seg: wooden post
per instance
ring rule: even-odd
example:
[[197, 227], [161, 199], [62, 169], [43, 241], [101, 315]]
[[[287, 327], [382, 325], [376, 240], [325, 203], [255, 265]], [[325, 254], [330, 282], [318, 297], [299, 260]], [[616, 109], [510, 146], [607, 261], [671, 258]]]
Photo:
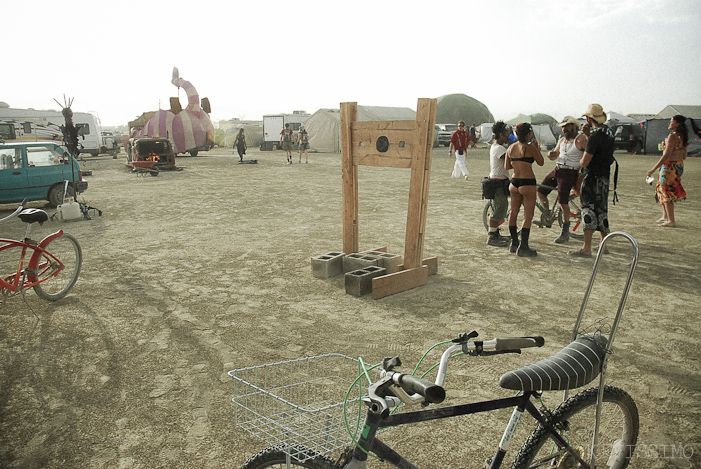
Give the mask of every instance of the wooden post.
[[352, 149], [351, 124], [357, 121], [357, 103], [341, 103], [341, 126], [342, 148], [342, 171], [343, 191], [342, 195], [343, 207], [343, 252], [347, 254], [358, 252], [359, 247], [358, 236], [358, 168], [353, 160]]

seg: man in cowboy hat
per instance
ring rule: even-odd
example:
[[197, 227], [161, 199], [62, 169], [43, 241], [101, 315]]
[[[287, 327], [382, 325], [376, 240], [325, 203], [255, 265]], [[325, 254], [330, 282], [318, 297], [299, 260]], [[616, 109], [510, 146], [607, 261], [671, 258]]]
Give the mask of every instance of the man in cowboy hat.
[[[574, 118], [570, 117], [559, 124], [563, 132], [563, 137], [559, 139], [555, 148], [548, 153], [548, 158], [556, 161], [556, 166], [543, 180], [541, 185], [558, 189], [559, 200], [563, 214], [563, 225], [561, 234], [554, 242], [559, 244], [566, 243], [569, 239], [570, 218], [569, 195], [572, 188], [576, 186], [581, 166], [580, 161], [583, 156], [587, 139], [584, 134], [579, 132], [579, 124]], [[553, 190], [538, 188], [537, 195], [544, 209], [549, 210], [548, 194]]]
[[604, 124], [608, 118], [599, 104], [591, 104], [583, 115], [592, 129], [586, 144], [585, 150], [580, 162], [583, 169], [583, 180], [581, 189], [582, 219], [584, 226], [584, 243], [581, 249], [570, 253], [571, 256], [586, 257], [592, 257], [591, 246], [594, 231], [600, 231], [602, 239], [609, 233], [608, 206], [610, 167], [614, 160], [613, 156], [614, 148], [614, 135], [610, 128]]

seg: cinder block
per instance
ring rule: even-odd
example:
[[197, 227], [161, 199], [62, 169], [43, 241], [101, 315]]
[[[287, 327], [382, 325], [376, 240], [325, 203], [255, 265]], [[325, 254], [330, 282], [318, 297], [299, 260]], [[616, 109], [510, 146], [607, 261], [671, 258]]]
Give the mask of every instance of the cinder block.
[[314, 277], [321, 278], [329, 278], [339, 274], [343, 273], [343, 261], [344, 253], [340, 252], [329, 252], [329, 253], [312, 258], [312, 273]]
[[403, 264], [403, 257], [399, 255], [385, 252], [374, 251], [364, 253], [364, 254], [376, 257], [378, 260], [378, 266], [382, 267], [386, 269], [388, 274], [398, 272], [401, 268]]
[[364, 268], [345, 273], [345, 285], [346, 293], [359, 297], [372, 292], [372, 279], [376, 277], [386, 275], [386, 269], [376, 266], [369, 266]]
[[347, 273], [356, 270], [364, 268], [370, 266], [379, 266], [379, 261], [377, 257], [368, 255], [363, 253], [352, 253], [344, 256], [343, 259], [343, 271]]

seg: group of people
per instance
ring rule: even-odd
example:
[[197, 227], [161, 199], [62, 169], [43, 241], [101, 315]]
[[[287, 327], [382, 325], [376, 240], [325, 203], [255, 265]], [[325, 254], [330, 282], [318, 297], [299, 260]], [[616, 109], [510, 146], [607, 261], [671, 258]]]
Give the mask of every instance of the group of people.
[[[506, 148], [512, 134], [511, 128], [503, 122], [497, 121], [492, 128], [494, 139], [490, 149], [490, 182], [493, 186], [493, 209], [489, 221], [488, 246], [504, 247], [521, 257], [536, 257], [538, 252], [529, 246], [530, 231], [537, 198], [545, 209], [549, 209], [547, 196], [553, 190], [557, 189], [563, 216], [562, 232], [554, 243], [562, 244], [569, 241], [570, 223], [569, 197], [573, 188], [580, 193], [584, 240], [581, 248], [568, 254], [577, 257], [591, 257], [594, 232], [600, 232], [602, 240], [610, 232], [608, 206], [611, 166], [614, 161], [614, 134], [606, 124], [607, 117], [600, 104], [591, 104], [583, 115], [587, 122], [581, 128], [578, 121], [570, 117], [559, 124], [564, 134], [547, 156], [557, 164], [538, 186], [532, 164], [544, 165], [544, 158], [530, 123], [517, 124], [514, 131], [517, 141]], [[656, 188], [656, 200], [663, 208], [663, 215], [658, 221], [659, 226], [675, 227], [674, 202], [686, 199], [686, 193], [681, 185], [680, 178], [683, 172], [683, 162], [687, 155], [688, 135], [684, 116], [677, 115], [670, 120], [669, 129], [671, 133], [662, 145], [664, 149], [662, 157], [647, 174], [648, 178], [659, 168], [660, 172]], [[458, 129], [451, 140], [450, 152], [456, 159], [452, 177], [468, 176], [465, 160], [465, 153], [469, 144], [476, 144], [464, 129], [464, 122], [460, 120]], [[504, 222], [511, 197], [511, 211], [508, 222], [509, 236], [502, 236], [498, 227]], [[519, 231], [516, 220], [523, 206], [523, 221]]]
[[[288, 122], [280, 134], [280, 144], [285, 152], [287, 164], [292, 164], [292, 151], [295, 144], [299, 144], [299, 163], [302, 163], [302, 156], [305, 155], [305, 163], [308, 163], [309, 138], [308, 133], [302, 125], [296, 137]], [[238, 153], [241, 164], [247, 149], [246, 139], [244, 132], [244, 128], [241, 128], [238, 133], [234, 142], [234, 146]]]
[[291, 129], [289, 124], [285, 124], [285, 128], [281, 131], [280, 142], [286, 155], [287, 164], [292, 164], [292, 153], [294, 144], [299, 144], [299, 163], [302, 163], [302, 157], [305, 153], [305, 164], [308, 163], [309, 135], [303, 125], [301, 126], [297, 136], [295, 136], [294, 131]]

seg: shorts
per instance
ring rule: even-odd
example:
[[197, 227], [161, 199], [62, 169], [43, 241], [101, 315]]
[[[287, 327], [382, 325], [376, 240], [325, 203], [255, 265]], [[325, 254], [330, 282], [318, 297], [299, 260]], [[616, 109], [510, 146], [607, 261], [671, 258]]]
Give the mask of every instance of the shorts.
[[582, 183], [580, 200], [581, 202], [581, 212], [584, 231], [590, 230], [597, 231], [607, 234], [610, 232], [608, 213], [609, 178], [604, 176], [593, 176], [590, 174], [586, 174]]
[[[575, 187], [579, 174], [579, 170], [573, 170], [558, 168], [554, 168], [543, 180], [541, 184], [545, 186], [549, 186], [554, 189], [557, 186], [560, 203], [566, 203], [569, 199], [569, 195], [573, 187]], [[547, 196], [551, 191], [553, 189], [548, 189], [538, 188], [538, 192]]]
[[299, 147], [300, 151], [307, 150], [309, 149], [309, 144], [307, 143], [300, 143]]
[[508, 193], [506, 189], [503, 185], [499, 185], [495, 190], [495, 195], [492, 202], [493, 208], [493, 212], [491, 213], [490, 220], [499, 223], [503, 222], [505, 220], [508, 208]]
[[514, 187], [519, 188], [523, 186], [536, 186], [537, 184], [535, 178], [530, 179], [528, 178], [511, 178], [511, 183]]
[[283, 142], [283, 150], [286, 151], [292, 151], [293, 149], [293, 144], [290, 142]]

